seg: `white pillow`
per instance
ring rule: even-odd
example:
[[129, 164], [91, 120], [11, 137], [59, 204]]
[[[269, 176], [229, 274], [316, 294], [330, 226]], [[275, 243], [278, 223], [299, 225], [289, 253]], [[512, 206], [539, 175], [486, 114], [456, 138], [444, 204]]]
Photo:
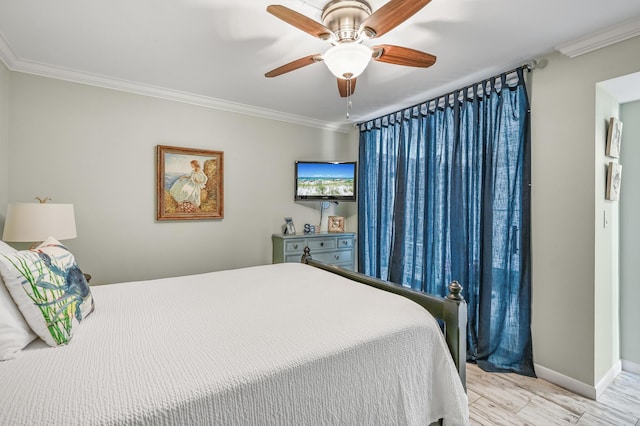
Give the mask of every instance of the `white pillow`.
[[0, 254], [0, 273], [11, 296], [30, 327], [38, 336], [51, 346], [66, 344], [70, 341], [74, 331], [82, 320], [93, 311], [94, 305], [90, 288], [83, 274], [76, 264], [73, 254], [54, 238], [50, 237], [35, 249], [10, 253]]
[[[2, 361], [15, 358], [22, 349], [37, 337], [30, 328], [21, 314], [7, 290], [0, 274], [0, 361]], [[0, 240], [0, 254], [5, 253], [16, 253], [15, 249]]]
[[16, 251], [15, 249], [4, 242], [0, 240], [0, 253], [14, 252]]

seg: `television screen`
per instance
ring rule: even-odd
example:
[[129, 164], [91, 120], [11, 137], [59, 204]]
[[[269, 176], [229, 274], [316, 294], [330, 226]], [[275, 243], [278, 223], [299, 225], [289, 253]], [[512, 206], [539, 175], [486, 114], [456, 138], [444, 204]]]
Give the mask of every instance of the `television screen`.
[[356, 175], [357, 171], [356, 162], [310, 162], [298, 161], [295, 165], [295, 200], [302, 201], [356, 201]]

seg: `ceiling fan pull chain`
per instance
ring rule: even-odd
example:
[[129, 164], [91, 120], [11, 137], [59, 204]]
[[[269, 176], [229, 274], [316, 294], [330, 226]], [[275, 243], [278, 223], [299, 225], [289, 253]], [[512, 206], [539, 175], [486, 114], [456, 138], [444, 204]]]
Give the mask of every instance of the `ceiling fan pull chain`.
[[347, 81], [347, 104], [346, 117], [348, 120], [350, 116], [349, 111], [350, 110], [352, 106], [351, 97], [351, 78], [348, 78]]

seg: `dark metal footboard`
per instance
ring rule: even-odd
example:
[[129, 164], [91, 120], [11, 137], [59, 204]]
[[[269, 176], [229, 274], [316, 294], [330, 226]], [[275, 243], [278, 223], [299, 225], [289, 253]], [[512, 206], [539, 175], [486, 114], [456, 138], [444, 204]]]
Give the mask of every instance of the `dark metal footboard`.
[[367, 276], [363, 274], [341, 268], [335, 265], [329, 265], [312, 259], [310, 250], [307, 246], [301, 259], [302, 262], [376, 288], [403, 296], [417, 303], [428, 311], [436, 318], [444, 321], [444, 329], [445, 339], [461, 379], [463, 385], [466, 391], [466, 342], [467, 310], [466, 303], [461, 294], [462, 288], [458, 282], [454, 281], [449, 285], [449, 293], [445, 298], [428, 294], [407, 288], [397, 284]]

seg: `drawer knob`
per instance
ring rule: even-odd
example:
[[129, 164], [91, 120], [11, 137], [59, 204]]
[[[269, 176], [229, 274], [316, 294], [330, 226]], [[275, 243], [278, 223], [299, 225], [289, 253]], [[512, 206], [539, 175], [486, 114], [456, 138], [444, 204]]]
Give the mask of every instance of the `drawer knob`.
[[334, 256], [336, 260], [339, 260], [340, 258], [340, 256], [338, 255], [336, 255]]
[[294, 244], [293, 246], [295, 250], [296, 249], [298, 248], [298, 244]]
[[324, 246], [324, 242], [321, 242], [320, 245], [322, 248]]

